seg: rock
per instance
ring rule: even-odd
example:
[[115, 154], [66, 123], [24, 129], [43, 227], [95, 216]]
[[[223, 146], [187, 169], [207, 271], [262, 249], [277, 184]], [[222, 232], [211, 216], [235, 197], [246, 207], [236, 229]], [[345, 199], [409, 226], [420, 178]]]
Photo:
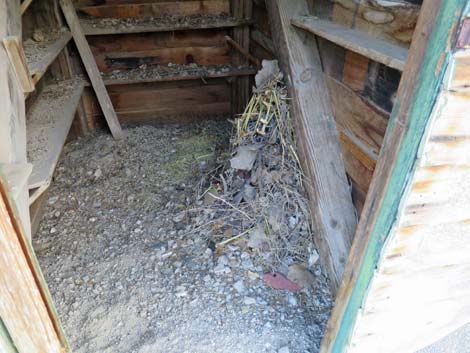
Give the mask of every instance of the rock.
[[43, 32], [41, 30], [37, 29], [35, 30], [34, 31], [32, 37], [34, 41], [39, 42], [43, 42], [45, 40], [45, 36]]
[[285, 346], [278, 350], [278, 353], [290, 353], [290, 350], [288, 346]]
[[319, 259], [319, 255], [316, 249], [311, 249], [310, 252], [308, 261], [308, 265], [310, 269], [317, 263]]
[[221, 274], [225, 274], [231, 272], [230, 268], [227, 266], [222, 264], [218, 264], [213, 270], [215, 274], [219, 275]]
[[300, 264], [294, 264], [289, 266], [287, 278], [298, 285], [304, 289], [308, 289], [314, 286], [316, 282], [316, 277], [304, 266]]
[[245, 297], [244, 300], [244, 304], [247, 305], [252, 305], [256, 304], [256, 299], [251, 297]]
[[236, 291], [240, 294], [243, 294], [245, 291], [245, 286], [243, 280], [238, 280], [233, 286]]
[[267, 249], [267, 248], [269, 244], [269, 239], [265, 233], [264, 226], [264, 224], [259, 224], [250, 232], [247, 244], [247, 246], [253, 249]]
[[94, 177], [97, 179], [101, 177], [103, 175], [101, 169], [98, 168], [94, 173]]
[[289, 305], [294, 306], [292, 307], [296, 307], [298, 305], [298, 301], [297, 297], [291, 294], [289, 294], [288, 297], [288, 301]]
[[370, 10], [368, 10], [363, 13], [363, 17], [366, 21], [371, 22], [375, 24], [383, 24], [392, 22], [394, 19], [394, 15], [392, 14], [393, 13]]
[[217, 261], [218, 264], [221, 265], [227, 266], [229, 264], [229, 260], [227, 256], [227, 255], [224, 254], [220, 256]]

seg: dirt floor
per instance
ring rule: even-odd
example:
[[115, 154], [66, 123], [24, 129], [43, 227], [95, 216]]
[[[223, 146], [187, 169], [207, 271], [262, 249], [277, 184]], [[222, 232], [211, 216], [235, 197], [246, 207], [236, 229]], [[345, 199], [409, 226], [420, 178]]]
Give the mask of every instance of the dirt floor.
[[332, 303], [321, 269], [317, 266], [313, 273], [317, 280], [310, 289], [299, 292], [272, 289], [263, 281], [263, 274], [268, 270], [258, 263], [257, 255], [236, 244], [228, 244], [222, 253], [214, 252], [206, 234], [196, 231], [198, 212], [185, 212], [201, 204], [195, 197], [199, 180], [204, 173], [215, 166], [217, 158], [225, 158], [229, 128], [212, 122], [195, 125], [160, 127], [145, 126], [127, 129], [127, 139], [116, 143], [107, 133], [99, 133], [67, 144], [49, 193], [44, 218], [34, 239], [34, 246], [66, 332], [74, 352], [153, 353], [199, 352], [216, 353], [272, 352], [289, 353], [317, 352]]

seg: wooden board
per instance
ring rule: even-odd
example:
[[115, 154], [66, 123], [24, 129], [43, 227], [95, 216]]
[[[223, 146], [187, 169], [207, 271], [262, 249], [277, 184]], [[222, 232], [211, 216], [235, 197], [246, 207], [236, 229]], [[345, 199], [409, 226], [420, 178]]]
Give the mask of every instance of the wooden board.
[[174, 32], [139, 34], [128, 34], [119, 36], [119, 40], [114, 36], [101, 36], [89, 37], [89, 43], [98, 67], [101, 72], [109, 72], [114, 70], [135, 69], [143, 65], [182, 64], [189, 64], [193, 63], [201, 65], [222, 64], [230, 64], [230, 50], [224, 38], [225, 31], [202, 30], [195, 32]]
[[29, 71], [34, 83], [37, 83], [45, 73], [51, 64], [65, 47], [72, 37], [71, 33], [67, 30], [63, 30], [61, 34], [54, 40], [49, 42], [43, 43], [44, 42], [39, 43], [32, 41], [28, 41], [27, 45], [35, 46], [37, 48], [30, 48], [25, 47], [26, 52], [30, 51], [36, 53], [30, 57], [26, 56]]
[[61, 0], [60, 3], [65, 17], [84, 65], [101, 106], [109, 128], [114, 138], [119, 139], [123, 137], [123, 133], [104, 84], [102, 80], [94, 58], [86, 39], [81, 29], [80, 24], [71, 0]]
[[[434, 283], [435, 271], [423, 272], [409, 282], [405, 274], [396, 269], [382, 272], [385, 259], [400, 261], [401, 256], [385, 255], [388, 246], [393, 246], [398, 214], [407, 194], [415, 171], [418, 166], [422, 142], [428, 127], [432, 126], [430, 119], [443, 79], [445, 66], [443, 62], [449, 59], [449, 46], [455, 34], [465, 2], [457, 0], [425, 2], [421, 14], [400, 87], [382, 153], [377, 165], [359, 224], [341, 286], [322, 344], [320, 353], [365, 352], [414, 352], [427, 341], [446, 333], [452, 325], [442, 324], [457, 311], [451, 305], [448, 312], [437, 300], [423, 311], [422, 300], [441, 285], [451, 294], [458, 286], [450, 287], [452, 268], [444, 269], [442, 277], [450, 279]], [[390, 306], [384, 302], [373, 302], [374, 293], [390, 294]], [[389, 277], [391, 281], [375, 281], [379, 273]], [[374, 320], [374, 313], [387, 313], [391, 315], [381, 315], [379, 320]], [[408, 251], [420, 251], [417, 249], [403, 249], [402, 254]], [[445, 304], [448, 298], [440, 297], [441, 304]], [[400, 288], [398, 298], [394, 289]], [[371, 306], [366, 304], [371, 297]], [[430, 321], [429, 314], [435, 314]]]
[[180, 18], [176, 17], [171, 17], [172, 21], [167, 21], [163, 22], [146, 18], [134, 23], [130, 26], [124, 18], [121, 22], [115, 20], [109, 19], [105, 22], [90, 18], [80, 18], [80, 22], [83, 29], [84, 34], [88, 36], [101, 35], [107, 35], [133, 33], [142, 33], [165, 32], [211, 29], [229, 28], [247, 25], [250, 21], [220, 15], [219, 19], [207, 16], [206, 21], [202, 15], [195, 22], [187, 22]]
[[5, 48], [9, 58], [12, 66], [16, 74], [18, 80], [23, 90], [23, 92], [28, 93], [34, 91], [34, 84], [31, 78], [26, 60], [21, 43], [19, 37], [14, 36], [11, 36], [3, 38], [3, 44]]
[[[241, 68], [236, 68], [230, 65], [219, 65], [199, 66], [195, 68], [178, 71], [178, 66], [174, 70], [169, 70], [167, 64], [162, 67], [155, 65], [144, 69], [128, 70], [121, 71], [117, 74], [113, 73], [102, 75], [104, 82], [107, 86], [112, 85], [124, 85], [140, 83], [168, 82], [175, 81], [199, 80], [203, 85], [205, 80], [216, 78], [227, 78], [241, 76], [248, 76], [256, 74], [256, 69], [251, 67]], [[174, 74], [169, 73], [173, 71]]]
[[351, 89], [334, 79], [327, 76], [326, 81], [329, 89], [336, 121], [337, 122], [339, 131], [344, 131], [349, 135], [354, 136], [357, 141], [357, 143], [364, 152], [372, 158], [377, 159], [380, 151], [388, 124], [388, 115], [384, 112], [374, 107], [367, 101], [354, 93]]
[[[122, 121], [128, 123], [146, 123], [151, 124], [174, 123], [192, 122], [209, 117], [226, 116], [230, 111], [230, 87], [224, 79], [209, 79], [206, 85], [196, 81], [188, 81], [123, 85], [116, 85], [108, 87], [112, 101], [116, 108], [116, 112]], [[93, 97], [89, 97], [85, 108], [90, 119], [94, 120], [102, 114], [96, 101]]]
[[[24, 100], [24, 93], [16, 74], [7, 52], [4, 46], [0, 44], [0, 90], [0, 163], [5, 164], [26, 164], [26, 133]], [[21, 19], [19, 7], [20, 5], [19, 1], [2, 1], [0, 4], [0, 42], [3, 42], [3, 38], [9, 35], [21, 37]], [[18, 209], [26, 234], [30, 235], [29, 225], [28, 198], [27, 188], [23, 188], [16, 201], [16, 206]]]
[[[8, 194], [3, 175], [0, 169], [0, 254], [0, 268], [0, 312], [1, 322], [0, 329], [1, 333], [0, 343], [7, 343], [10, 348], [14, 346], [16, 352], [38, 352], [62, 353], [69, 350], [43, 278], [30, 243], [22, 229], [21, 223], [15, 211], [15, 207]], [[6, 342], [6, 330], [8, 334], [8, 342]], [[4, 346], [0, 346], [3, 352]]]
[[397, 45], [392, 44], [384, 40], [379, 39], [358, 30], [354, 30], [328, 21], [318, 19], [311, 16], [298, 17], [292, 20], [292, 24], [297, 27], [319, 36], [380, 63], [396, 69], [402, 71], [408, 54], [408, 50]]
[[230, 14], [230, 4], [229, 0], [199, 0], [197, 1], [148, 1], [138, 4], [126, 4], [118, 3], [95, 6], [78, 6], [78, 11], [83, 14], [96, 17], [130, 18], [131, 17], [147, 17], [151, 16], [156, 17], [161, 16], [166, 14], [184, 16], [206, 14], [216, 15], [225, 13]]
[[28, 161], [33, 164], [33, 170], [28, 183], [30, 189], [36, 188], [50, 183], [58, 160], [74, 117], [77, 106], [83, 91], [83, 82], [70, 80], [47, 86], [38, 98], [38, 100], [29, 113], [27, 126], [28, 148]]
[[406, 48], [410, 45], [412, 36], [416, 23], [420, 8], [420, 0], [394, 0], [380, 1], [365, 0], [361, 1], [353, 0], [308, 0], [312, 7], [311, 14], [322, 19], [329, 19], [334, 23], [342, 25], [349, 28], [354, 28], [367, 33], [376, 38], [380, 38], [394, 44], [402, 46]]
[[302, 166], [306, 176], [306, 185], [309, 196], [310, 207], [318, 235], [315, 239], [321, 255], [322, 262], [330, 278], [332, 289], [336, 289], [340, 281], [356, 225], [356, 219], [344, 165], [341, 156], [339, 139], [326, 83], [324, 79], [317, 47], [313, 36], [297, 31], [290, 23], [291, 18], [308, 12], [307, 2], [303, 0], [274, 0], [266, 3], [271, 23], [274, 45], [288, 84], [289, 91], [292, 97], [293, 114], [300, 150]]

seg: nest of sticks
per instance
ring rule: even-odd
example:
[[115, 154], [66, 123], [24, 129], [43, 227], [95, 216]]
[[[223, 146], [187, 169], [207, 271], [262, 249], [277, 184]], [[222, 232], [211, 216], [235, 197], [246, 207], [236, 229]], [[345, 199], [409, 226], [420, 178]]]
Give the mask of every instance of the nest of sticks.
[[268, 270], [281, 269], [297, 263], [313, 266], [319, 257], [313, 245], [313, 235], [307, 201], [302, 193], [303, 175], [299, 160], [286, 87], [276, 61], [263, 61], [263, 68], [256, 77], [256, 88], [244, 112], [235, 120], [231, 143], [231, 156], [202, 181], [199, 196], [200, 207], [195, 211], [204, 213], [209, 217], [200, 217], [199, 231], [204, 227], [209, 242], [213, 242], [215, 248], [224, 251], [225, 247], [236, 246], [252, 253], [259, 264]]

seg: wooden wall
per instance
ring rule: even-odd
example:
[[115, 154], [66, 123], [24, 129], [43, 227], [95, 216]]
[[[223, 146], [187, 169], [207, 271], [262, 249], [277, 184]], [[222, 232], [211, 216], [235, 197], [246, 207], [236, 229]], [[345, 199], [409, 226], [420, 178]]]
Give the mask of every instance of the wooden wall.
[[[401, 76], [401, 72], [369, 59], [321, 38], [316, 37], [318, 44], [339, 131], [343, 156], [348, 175], [351, 179], [353, 199], [359, 214], [362, 209], [381, 148]], [[375, 0], [309, 0], [311, 14], [323, 19], [351, 28], [357, 29], [405, 48], [409, 47], [419, 13], [422, 0], [385, 1]], [[259, 59], [273, 59], [272, 42], [268, 17], [264, 0], [254, 0], [253, 24], [251, 50]]]
[[[354, 202], [360, 214], [364, 203], [381, 148], [401, 76], [401, 72], [378, 63], [323, 39], [317, 38], [339, 132], [345, 166], [351, 181]], [[336, 0], [311, 0], [310, 5], [312, 14], [320, 18], [351, 28], [360, 30], [408, 49], [419, 13], [421, 1], [413, 0], [406, 1]]]
[[[101, 72], [108, 74], [116, 70], [143, 69], [152, 65], [190, 64], [205, 65], [231, 64], [233, 49], [228, 46], [224, 36], [232, 34], [232, 28], [213, 28], [162, 32], [132, 33], [122, 33], [86, 36]], [[221, 79], [181, 80], [176, 82], [133, 83], [122, 85], [107, 85], [109, 94], [121, 123], [157, 123], [188, 122], [203, 118], [218, 118], [231, 112], [232, 97], [230, 93], [232, 80], [228, 77]], [[167, 14], [188, 16], [205, 14], [209, 15], [230, 14], [230, 0], [211, 0], [197, 1], [185, 0], [164, 2], [158, 1], [146, 2], [139, 0], [75, 0], [75, 5], [80, 15], [96, 18], [114, 17], [126, 20]], [[103, 125], [102, 114], [92, 89], [86, 89], [84, 106], [89, 126]], [[75, 65], [80, 68], [80, 62], [76, 56]]]

